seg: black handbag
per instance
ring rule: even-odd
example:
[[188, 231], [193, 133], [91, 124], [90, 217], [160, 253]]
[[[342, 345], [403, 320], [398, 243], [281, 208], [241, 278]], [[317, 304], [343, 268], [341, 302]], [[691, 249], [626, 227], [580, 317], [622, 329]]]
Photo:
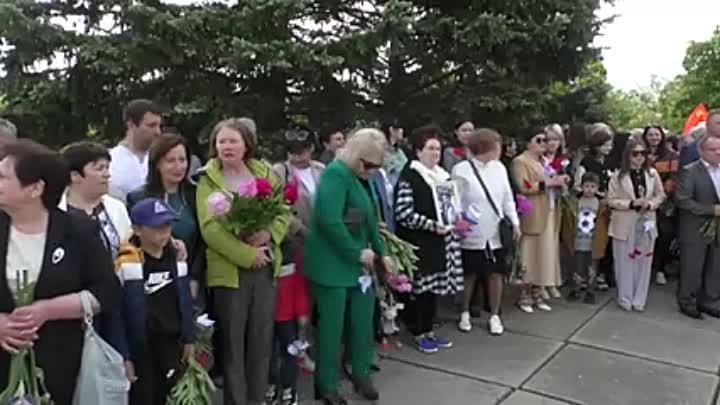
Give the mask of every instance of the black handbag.
[[510, 250], [514, 247], [514, 226], [507, 216], [503, 216], [495, 204], [483, 180], [472, 161], [467, 161], [471, 167], [485, 194], [487, 199], [496, 215], [500, 217], [499, 228], [499, 235], [502, 246], [503, 249]]

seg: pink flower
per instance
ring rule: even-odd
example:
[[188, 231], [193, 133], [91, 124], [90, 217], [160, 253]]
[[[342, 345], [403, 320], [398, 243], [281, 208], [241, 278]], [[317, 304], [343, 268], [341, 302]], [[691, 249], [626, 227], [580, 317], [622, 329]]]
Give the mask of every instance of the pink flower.
[[520, 216], [524, 216], [528, 215], [532, 212], [533, 208], [532, 202], [526, 197], [520, 194], [516, 195], [516, 207], [517, 211]]
[[273, 190], [271, 183], [267, 179], [263, 178], [257, 178], [255, 182], [256, 192], [257, 190], [257, 197], [262, 199], [268, 197], [272, 194]]
[[220, 192], [214, 192], [209, 196], [207, 201], [208, 209], [212, 216], [222, 216], [228, 214], [231, 208], [231, 203], [227, 196]]
[[406, 275], [402, 274], [401, 274], [396, 277], [398, 283], [404, 284], [409, 282], [409, 279]]
[[251, 199], [257, 196], [258, 192], [257, 185], [255, 180], [250, 180], [252, 181], [241, 182], [238, 187], [237, 194], [244, 198]]

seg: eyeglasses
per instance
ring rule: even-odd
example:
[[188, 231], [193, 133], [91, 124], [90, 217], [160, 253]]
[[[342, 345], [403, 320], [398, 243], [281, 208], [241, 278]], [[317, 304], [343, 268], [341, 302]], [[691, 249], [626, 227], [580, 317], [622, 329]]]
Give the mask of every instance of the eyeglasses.
[[632, 151], [632, 157], [641, 157], [639, 156], [645, 157], [648, 155], [648, 151], [644, 150], [640, 151], [635, 150], [637, 151]]
[[380, 164], [374, 163], [366, 160], [364, 159], [360, 159], [361, 162], [366, 170], [373, 170], [381, 168], [383, 166]]
[[299, 130], [292, 129], [285, 132], [285, 139], [288, 141], [297, 141], [304, 142], [311, 138], [312, 134], [311, 132], [303, 129]]

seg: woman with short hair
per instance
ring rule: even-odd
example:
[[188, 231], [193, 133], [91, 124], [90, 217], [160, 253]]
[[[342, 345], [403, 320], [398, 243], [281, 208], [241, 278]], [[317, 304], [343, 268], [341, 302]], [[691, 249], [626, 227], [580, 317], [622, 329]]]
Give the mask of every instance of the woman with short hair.
[[[337, 405], [348, 403], [338, 392], [338, 361], [344, 327], [350, 328], [345, 332], [349, 339], [348, 347], [352, 364], [352, 378], [355, 389], [367, 400], [377, 400], [380, 396], [369, 376], [373, 352], [372, 330], [375, 305], [375, 294], [373, 289], [361, 285], [362, 277], [375, 270], [376, 258], [382, 258], [385, 266], [392, 267], [392, 262], [380, 240], [378, 212], [375, 203], [374, 191], [370, 183], [373, 172], [383, 166], [386, 144], [384, 133], [374, 129], [361, 129], [350, 136], [345, 146], [323, 172], [317, 187], [309, 231], [305, 240], [303, 261], [305, 274], [311, 283], [311, 289], [317, 311], [316, 348], [315, 396], [325, 404]], [[349, 305], [350, 322], [346, 322], [344, 318]]]
[[453, 168], [452, 178], [458, 183], [463, 211], [475, 213], [478, 222], [461, 241], [465, 287], [462, 311], [458, 328], [465, 333], [473, 329], [470, 320], [470, 307], [478, 277], [485, 277], [489, 298], [491, 316], [488, 322], [488, 328], [491, 334], [500, 335], [504, 333], [504, 328], [500, 318], [500, 310], [503, 294], [504, 279], [510, 270], [505, 258], [512, 246], [503, 246], [499, 234], [499, 226], [501, 219], [507, 217], [514, 226], [516, 240], [520, 237], [519, 219], [514, 200], [514, 195], [505, 166], [499, 160], [501, 148], [500, 143], [501, 137], [496, 131], [484, 128], [475, 131], [469, 139], [468, 144], [471, 159], [460, 163]]
[[[88, 296], [94, 313], [112, 311], [119, 302], [121, 294], [120, 283], [113, 270], [112, 262], [98, 234], [96, 226], [89, 219], [71, 215], [57, 208], [68, 181], [68, 170], [60, 155], [30, 140], [21, 140], [4, 146], [5, 157], [0, 162], [0, 266], [4, 274], [0, 283], [0, 381], [8, 381], [11, 353], [30, 347], [34, 348], [37, 365], [42, 369], [47, 389], [54, 403], [60, 405], [71, 405], [81, 363], [83, 343], [83, 308], [81, 304], [81, 294]], [[34, 300], [30, 305], [18, 307], [13, 297], [17, 292], [18, 277], [22, 277], [24, 272], [30, 284], [34, 284]]]
[[459, 240], [452, 230], [458, 218], [450, 218], [451, 224], [441, 217], [438, 205], [439, 186], [450, 181], [450, 175], [439, 165], [441, 150], [441, 130], [433, 125], [414, 129], [411, 138], [411, 142], [414, 154], [413, 160], [401, 173], [396, 190], [394, 207], [397, 236], [419, 248], [416, 252], [418, 259], [413, 281], [413, 288], [403, 312], [408, 328], [414, 337], [416, 348], [423, 353], [435, 353], [442, 349], [453, 347], [451, 341], [436, 334], [432, 329], [437, 309], [437, 297], [452, 295], [463, 290], [462, 269]]

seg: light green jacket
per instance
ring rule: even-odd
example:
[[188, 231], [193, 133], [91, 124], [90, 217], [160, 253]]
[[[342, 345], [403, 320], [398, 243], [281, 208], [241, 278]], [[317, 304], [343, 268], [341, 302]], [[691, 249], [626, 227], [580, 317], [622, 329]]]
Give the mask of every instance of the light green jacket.
[[[256, 249], [239, 239], [231, 233], [216, 219], [211, 216], [208, 210], [208, 197], [214, 192], [229, 192], [226, 186], [219, 161], [211, 158], [201, 173], [197, 188], [197, 213], [201, 233], [207, 246], [207, 287], [219, 287], [238, 288], [240, 280], [240, 274], [244, 271], [256, 271], [251, 269], [254, 262]], [[273, 269], [276, 277], [280, 271], [282, 260], [280, 245], [288, 230], [289, 222], [289, 207], [285, 213], [276, 217], [268, 228], [271, 235], [273, 250]], [[268, 179], [274, 188], [282, 187], [281, 183], [272, 170], [270, 165], [260, 160], [250, 160], [247, 164], [249, 169], [254, 176]]]

